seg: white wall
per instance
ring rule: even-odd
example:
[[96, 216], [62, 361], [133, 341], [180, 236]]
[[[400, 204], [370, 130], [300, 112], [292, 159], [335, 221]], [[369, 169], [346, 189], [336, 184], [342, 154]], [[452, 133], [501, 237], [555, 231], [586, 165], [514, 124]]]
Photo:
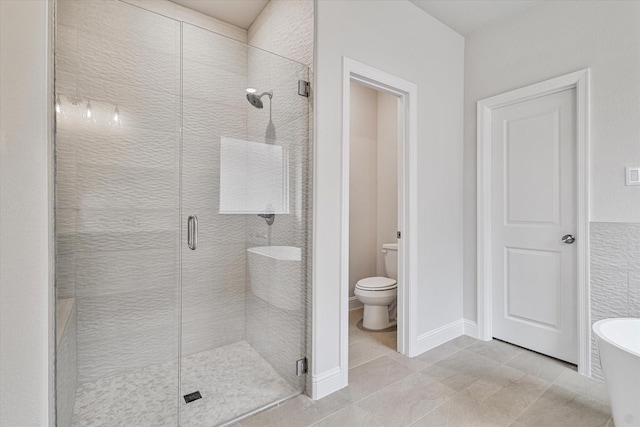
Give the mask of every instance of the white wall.
[[477, 100], [584, 68], [591, 67], [591, 222], [640, 222], [640, 187], [624, 187], [624, 166], [640, 165], [640, 42], [640, 1], [583, 1], [578, 2], [546, 2], [467, 38], [465, 50], [465, 137], [464, 160], [464, 314], [467, 319], [476, 320], [476, 104]]
[[354, 296], [355, 285], [359, 279], [376, 276], [377, 240], [377, 203], [378, 199], [377, 188], [377, 152], [377, 92], [362, 85], [351, 82], [350, 144], [350, 162], [349, 247], [349, 297]]
[[398, 143], [398, 97], [387, 93], [378, 92], [377, 103], [377, 164], [378, 168], [377, 179], [377, 192], [378, 196], [377, 207], [376, 276], [387, 276], [384, 264], [384, 255], [381, 250], [383, 244], [397, 242], [396, 234], [398, 227], [398, 169], [397, 165]]
[[53, 336], [49, 326], [52, 313], [52, 275], [50, 269], [50, 234], [49, 127], [50, 121], [48, 23], [49, 2], [8, 0], [0, 2], [0, 133], [0, 426], [45, 426], [53, 422], [50, 412], [49, 400], [51, 387]]
[[316, 124], [314, 246], [314, 345], [322, 349], [312, 361], [314, 379], [332, 388], [339, 373], [340, 240], [341, 182], [342, 70], [343, 55], [418, 84], [418, 165], [418, 229], [413, 231], [418, 242], [418, 253], [413, 255], [418, 263], [418, 334], [422, 334], [462, 318], [462, 187], [463, 63], [464, 41], [462, 37], [406, 1], [317, 1], [316, 63]]

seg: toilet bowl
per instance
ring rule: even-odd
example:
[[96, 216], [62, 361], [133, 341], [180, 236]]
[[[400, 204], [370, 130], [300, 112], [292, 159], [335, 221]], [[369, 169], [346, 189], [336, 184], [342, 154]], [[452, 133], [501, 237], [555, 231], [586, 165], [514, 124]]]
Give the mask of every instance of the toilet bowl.
[[390, 277], [370, 277], [359, 280], [356, 284], [354, 295], [364, 304], [363, 325], [365, 329], [377, 330], [384, 329], [396, 325], [397, 271], [397, 243], [383, 244], [382, 252], [385, 254], [385, 268], [386, 274]]

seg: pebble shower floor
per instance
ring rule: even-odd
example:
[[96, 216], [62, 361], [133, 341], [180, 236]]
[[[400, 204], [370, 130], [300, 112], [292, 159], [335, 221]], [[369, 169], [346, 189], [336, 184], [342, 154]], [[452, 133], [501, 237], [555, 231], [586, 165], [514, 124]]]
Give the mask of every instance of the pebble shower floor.
[[[180, 398], [181, 425], [192, 427], [210, 427], [234, 418], [252, 410], [258, 405], [264, 405], [279, 399], [283, 396], [297, 394], [296, 390], [286, 381], [245, 341], [232, 344], [182, 358], [181, 375], [182, 391], [186, 394], [199, 390], [203, 398], [187, 404]], [[73, 427], [103, 426], [132, 426], [141, 427], [178, 426], [176, 398], [175, 392], [178, 388], [177, 361], [157, 365], [79, 385], [77, 389], [73, 417]]]

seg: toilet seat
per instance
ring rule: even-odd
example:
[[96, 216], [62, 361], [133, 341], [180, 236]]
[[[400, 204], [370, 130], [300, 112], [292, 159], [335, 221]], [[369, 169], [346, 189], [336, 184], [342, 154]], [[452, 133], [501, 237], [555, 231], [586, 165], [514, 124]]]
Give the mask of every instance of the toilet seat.
[[385, 277], [370, 277], [363, 279], [359, 280], [356, 284], [356, 288], [359, 289], [369, 291], [382, 291], [389, 290], [397, 288], [397, 280]]

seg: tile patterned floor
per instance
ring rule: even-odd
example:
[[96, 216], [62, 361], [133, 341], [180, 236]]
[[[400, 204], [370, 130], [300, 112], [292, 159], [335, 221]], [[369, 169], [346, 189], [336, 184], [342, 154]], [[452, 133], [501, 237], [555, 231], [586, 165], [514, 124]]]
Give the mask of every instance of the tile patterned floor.
[[178, 403], [178, 368], [176, 362], [170, 362], [80, 385], [77, 390], [73, 418], [73, 427], [98, 426], [129, 426], [134, 427], [177, 426], [178, 404], [181, 410], [181, 425], [185, 427], [210, 427], [248, 412], [258, 407], [296, 393], [295, 389], [278, 374], [247, 342], [243, 341], [216, 349], [199, 353], [183, 358], [181, 369], [182, 393], [186, 394], [199, 390], [203, 398], [187, 404], [182, 400]]
[[357, 323], [361, 320], [362, 309], [350, 312], [350, 331], [349, 386], [316, 402], [305, 396], [298, 396], [276, 407], [241, 422], [241, 427], [291, 427], [412, 426], [419, 427], [436, 426], [465, 427], [469, 426], [560, 427], [613, 427], [605, 388], [603, 383], [580, 376], [571, 365], [498, 341], [482, 342], [464, 335], [415, 358], [409, 359], [395, 352], [395, 333], [369, 333], [358, 328]]

